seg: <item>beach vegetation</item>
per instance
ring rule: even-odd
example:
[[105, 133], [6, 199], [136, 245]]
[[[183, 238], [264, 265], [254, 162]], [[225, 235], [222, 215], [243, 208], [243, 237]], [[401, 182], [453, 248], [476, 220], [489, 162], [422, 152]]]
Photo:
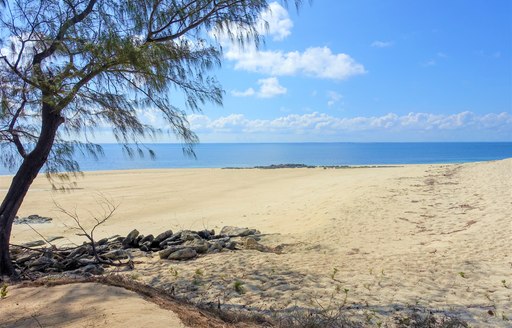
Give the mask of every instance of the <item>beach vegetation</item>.
[[[242, 1], [238, 0], [68, 0], [0, 0], [0, 161], [15, 173], [0, 206], [0, 276], [15, 276], [15, 271], [9, 253], [9, 245], [13, 221], [34, 179], [42, 169], [55, 187], [70, 180], [80, 169], [75, 157], [79, 152], [97, 158], [103, 154], [101, 146], [90, 141], [95, 132], [112, 133], [128, 155], [155, 156], [154, 152], [143, 144], [159, 135], [173, 135], [183, 144], [184, 153], [194, 156], [193, 146], [199, 140], [187, 121], [187, 112], [199, 112], [207, 104], [222, 105], [223, 90], [211, 72], [220, 65], [222, 53], [221, 39], [226, 38], [243, 46], [247, 43], [259, 45], [262, 40], [258, 24], [261, 12], [268, 8], [269, 0]], [[148, 121], [147, 116], [157, 118]], [[295, 0], [298, 7], [302, 1]]]
[[332, 279], [334, 280], [336, 276], [337, 272], [338, 274], [338, 270], [337, 268], [333, 268], [333, 272], [331, 274], [331, 279]]
[[240, 295], [245, 293], [245, 288], [243, 286], [245, 283], [243, 281], [237, 280], [233, 283], [233, 287], [236, 293], [240, 294]]
[[203, 282], [203, 270], [202, 270], [198, 268], [198, 269], [195, 270], [193, 277], [192, 283], [193, 285], [198, 286], [202, 284]]
[[176, 278], [176, 276], [177, 278], [179, 274], [178, 270], [171, 266], [170, 266], [168, 270], [171, 275], [172, 276]]
[[4, 283], [0, 288], [0, 299], [3, 299], [7, 297], [8, 292], [7, 288], [8, 290], [8, 285]]
[[344, 294], [344, 298], [341, 306], [343, 307], [344, 306], [347, 304], [349, 289], [345, 288], [346, 289], [343, 289]]

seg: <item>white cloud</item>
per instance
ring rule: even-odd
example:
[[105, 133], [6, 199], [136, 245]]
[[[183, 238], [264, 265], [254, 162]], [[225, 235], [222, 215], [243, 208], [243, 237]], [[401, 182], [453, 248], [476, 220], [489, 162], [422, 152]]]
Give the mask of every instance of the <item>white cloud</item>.
[[259, 51], [255, 49], [241, 49], [234, 47], [226, 52], [225, 57], [229, 60], [235, 61], [235, 69], [243, 70], [267, 74], [275, 76], [292, 76], [300, 74], [313, 77], [338, 80], [342, 80], [357, 75], [366, 73], [364, 66], [358, 63], [348, 55], [343, 53], [335, 54], [327, 47], [314, 47], [306, 49], [303, 53], [296, 51], [291, 52], [271, 51]]
[[334, 91], [328, 91], [327, 95], [328, 99], [327, 105], [330, 107], [331, 107], [340, 101], [343, 97], [342, 95]]
[[287, 10], [280, 5], [280, 4], [276, 2], [269, 3], [269, 9], [261, 14], [260, 18], [259, 29], [258, 27], [259, 33], [266, 34], [273, 37], [273, 41], [280, 41], [284, 39], [291, 34], [291, 30], [293, 26], [293, 22], [289, 17]]
[[253, 88], [249, 88], [244, 91], [239, 91], [235, 90], [231, 91], [231, 94], [236, 97], [246, 97], [255, 95], [256, 92], [255, 91]]
[[478, 135], [486, 136], [491, 134], [508, 140], [512, 140], [512, 114], [506, 112], [478, 115], [467, 111], [449, 115], [425, 113], [410, 113], [406, 115], [399, 115], [392, 113], [380, 116], [341, 118], [322, 113], [316, 112], [301, 115], [292, 114], [272, 119], [247, 119], [243, 114], [234, 114], [216, 119], [211, 119], [204, 115], [192, 114], [189, 118], [192, 129], [200, 133], [226, 133], [241, 134], [245, 133], [262, 134], [296, 135], [321, 136], [344, 135], [355, 136], [364, 133], [379, 133], [383, 135], [402, 135], [406, 134], [418, 136], [426, 133], [435, 139], [439, 134], [446, 135], [457, 133], [465, 138], [470, 139]]
[[269, 77], [271, 78], [257, 80], [259, 85], [260, 85], [260, 91], [258, 92], [258, 96], [264, 98], [270, 98], [279, 95], [286, 94], [287, 90], [286, 88], [280, 85], [278, 79], [274, 77]]
[[377, 40], [372, 43], [371, 46], [377, 48], [384, 48], [391, 47], [393, 44], [393, 42], [387, 41], [381, 41]]
[[235, 90], [230, 93], [236, 97], [243, 97], [256, 96], [260, 98], [270, 98], [287, 93], [287, 89], [281, 85], [276, 77], [271, 77], [264, 79], [259, 79], [257, 83], [258, 83], [260, 87], [258, 91], [256, 91], [252, 88], [248, 88], [247, 90], [243, 91], [239, 91]]

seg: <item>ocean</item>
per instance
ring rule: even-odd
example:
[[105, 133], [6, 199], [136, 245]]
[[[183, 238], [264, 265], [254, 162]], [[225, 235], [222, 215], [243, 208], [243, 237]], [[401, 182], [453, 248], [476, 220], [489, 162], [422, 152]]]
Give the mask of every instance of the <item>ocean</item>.
[[[137, 156], [130, 158], [118, 144], [103, 144], [105, 155], [98, 160], [80, 155], [76, 156], [82, 171], [141, 169], [168, 168], [210, 168], [266, 166], [274, 164], [300, 164], [322, 166], [367, 165], [425, 164], [438, 163], [455, 163], [497, 160], [512, 157], [512, 142], [466, 142], [462, 143], [267, 143], [223, 144], [206, 143], [195, 145], [196, 159], [183, 155], [181, 144], [147, 144], [149, 148], [155, 151], [157, 157], [153, 160], [148, 156], [141, 158]], [[0, 165], [0, 175], [14, 174]]]

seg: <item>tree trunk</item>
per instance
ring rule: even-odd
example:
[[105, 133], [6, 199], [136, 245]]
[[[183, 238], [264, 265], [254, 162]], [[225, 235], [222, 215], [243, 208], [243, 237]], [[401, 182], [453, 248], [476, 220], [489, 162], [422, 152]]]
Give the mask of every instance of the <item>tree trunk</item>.
[[64, 118], [53, 108], [47, 104], [43, 104], [42, 109], [42, 123], [40, 135], [37, 143], [35, 147], [24, 159], [12, 181], [9, 189], [0, 207], [0, 276], [15, 276], [15, 271], [9, 253], [9, 244], [14, 218], [22, 203], [32, 183], [45, 163], [53, 145], [58, 127], [64, 122]]

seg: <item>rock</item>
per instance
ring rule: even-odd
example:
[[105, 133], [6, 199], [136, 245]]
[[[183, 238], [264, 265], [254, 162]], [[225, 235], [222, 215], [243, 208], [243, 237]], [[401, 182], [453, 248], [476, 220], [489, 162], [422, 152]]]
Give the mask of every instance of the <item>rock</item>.
[[82, 246], [77, 248], [72, 251], [71, 252], [67, 257], [69, 259], [75, 258], [79, 257], [87, 252], [87, 248], [84, 246]]
[[41, 268], [50, 266], [54, 264], [55, 262], [56, 261], [52, 259], [45, 256], [42, 256], [37, 259], [33, 261], [28, 264], [29, 267], [36, 270]]
[[141, 239], [140, 243], [141, 245], [147, 243], [145, 242], [149, 242], [151, 244], [155, 238], [154, 237], [152, 234], [150, 234]]
[[235, 250], [236, 248], [237, 243], [234, 241], [229, 241], [225, 243], [225, 248], [229, 249], [230, 250]]
[[220, 235], [222, 235], [232, 237], [242, 237], [251, 235], [260, 234], [260, 231], [259, 231], [255, 229], [243, 228], [231, 226], [226, 226], [221, 229]]
[[185, 242], [184, 246], [189, 247], [193, 249], [198, 253], [202, 254], [207, 252], [210, 246], [208, 242], [202, 239], [196, 239], [192, 240]]
[[110, 238], [104, 238], [96, 242], [97, 245], [104, 245], [108, 243], [109, 239]]
[[35, 258], [36, 256], [37, 258], [37, 254], [33, 253], [26, 256], [15, 259], [15, 262], [19, 264], [22, 264]]
[[166, 239], [172, 236], [173, 235], [173, 231], [172, 230], [168, 230], [160, 234], [156, 237], [155, 237], [153, 241], [155, 244], [159, 244], [160, 243]]
[[140, 246], [140, 244], [141, 240], [145, 237], [143, 235], [139, 235], [135, 240], [134, 244], [136, 247]]
[[171, 253], [175, 252], [184, 248], [181, 246], [172, 246], [167, 248], [166, 248], [160, 251], [159, 253], [159, 257], [162, 259], [167, 259]]
[[251, 237], [248, 237], [244, 239], [243, 244], [245, 248], [245, 249], [256, 250], [262, 252], [268, 252], [272, 250], [270, 248], [259, 243], [258, 242], [257, 240]]
[[150, 251], [152, 243], [152, 240], [147, 240], [143, 243], [141, 243], [140, 248], [140, 250], [146, 252]]
[[215, 235], [215, 231], [213, 230], [203, 230], [198, 232], [197, 231], [198, 236], [202, 238], [202, 239], [209, 240]]
[[184, 248], [179, 250], [178, 250], [170, 254], [167, 259], [172, 260], [186, 260], [191, 259], [197, 256], [197, 252], [194, 249], [190, 248]]
[[180, 239], [176, 240], [173, 235], [173, 237], [167, 239], [160, 243], [158, 246], [160, 249], [163, 249], [169, 246], [173, 246], [180, 245], [184, 243], [184, 241]]
[[46, 244], [46, 242], [42, 240], [37, 240], [35, 241], [29, 242], [22, 244], [22, 246], [27, 247], [33, 247], [42, 246]]
[[133, 230], [132, 230], [122, 242], [123, 247], [125, 248], [129, 248], [132, 246], [134, 246], [135, 242], [136, 239], [139, 234], [139, 231], [135, 229]]
[[225, 244], [224, 242], [215, 241], [215, 242], [210, 243], [210, 245], [208, 251], [210, 253], [218, 252], [221, 251]]
[[196, 239], [201, 239], [201, 238], [196, 232], [188, 230], [184, 230], [186, 231], [182, 231], [180, 239], [184, 241], [190, 241]]
[[129, 255], [127, 251], [126, 250], [118, 249], [119, 250], [114, 250], [101, 255], [103, 257], [107, 259], [115, 260], [120, 259], [128, 259], [129, 257]]
[[96, 275], [100, 275], [104, 273], [104, 271], [103, 267], [100, 266], [95, 264], [89, 264], [79, 270], [80, 271], [83, 273], [88, 274]]

